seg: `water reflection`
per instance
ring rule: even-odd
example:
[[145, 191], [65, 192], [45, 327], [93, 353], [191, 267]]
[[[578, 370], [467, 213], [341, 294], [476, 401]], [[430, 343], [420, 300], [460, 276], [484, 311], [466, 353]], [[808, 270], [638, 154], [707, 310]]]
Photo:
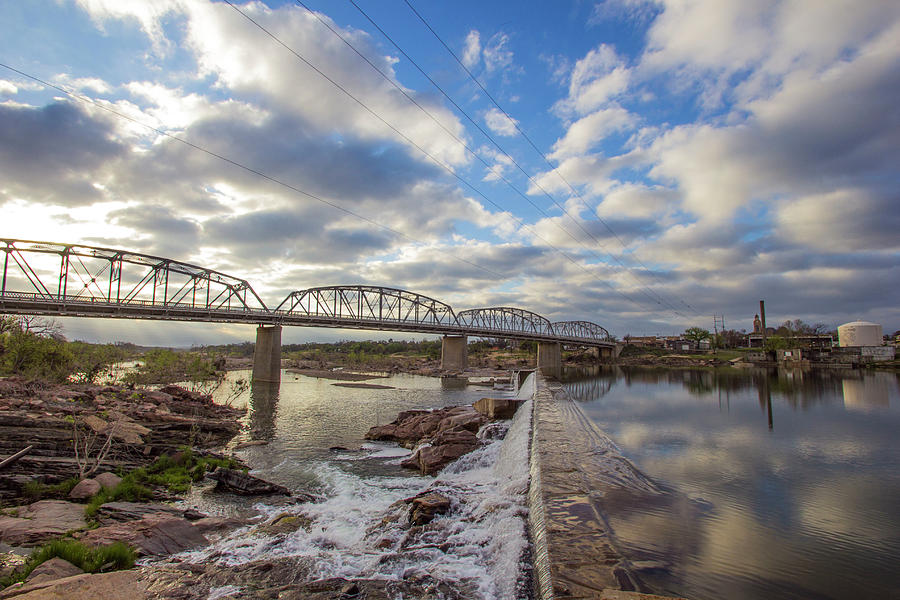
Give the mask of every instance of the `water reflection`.
[[900, 586], [900, 512], [900, 447], [895, 440], [900, 424], [900, 377], [889, 372], [774, 370], [677, 370], [608, 368], [591, 375], [568, 373], [565, 386], [593, 421], [613, 439], [627, 457], [668, 492], [661, 497], [634, 499], [606, 493], [603, 506], [619, 545], [637, 563], [642, 581], [654, 592], [696, 598], [831, 598], [896, 597]]

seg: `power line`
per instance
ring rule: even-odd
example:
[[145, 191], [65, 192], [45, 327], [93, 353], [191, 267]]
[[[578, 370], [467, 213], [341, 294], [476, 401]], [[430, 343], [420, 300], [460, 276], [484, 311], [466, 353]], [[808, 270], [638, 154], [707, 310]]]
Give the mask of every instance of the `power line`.
[[[228, 5], [301, 61], [330, 83], [399, 136], [455, 178], [461, 183], [494, 207], [504, 212], [509, 212], [486, 195], [446, 164], [431, 154], [387, 121], [344, 87], [325, 73], [251, 17], [242, 11], [229, 0], [222, 0]], [[627, 300], [638, 305], [645, 310], [652, 310], [613, 287], [605, 280], [595, 276], [582, 264], [538, 234], [535, 230], [511, 213], [510, 217], [524, 229], [528, 231], [547, 246], [560, 254], [574, 265]]]
[[[95, 106], [116, 116], [199, 151], [309, 198], [317, 201], [411, 242], [425, 245], [425, 242], [367, 217], [333, 202], [269, 175], [263, 172], [165, 131], [120, 112], [90, 98], [78, 95], [58, 85], [53, 84], [8, 65], [0, 62], [0, 66], [47, 87], [55, 89], [78, 101]], [[445, 251], [441, 251], [456, 260], [481, 270], [493, 276], [503, 278], [501, 273]]]
[[[525, 193], [520, 190], [500, 172], [490, 165], [475, 151], [463, 140], [450, 130], [438, 119], [377, 66], [348, 40], [323, 19], [300, 0], [295, 0], [298, 4], [314, 16], [317, 20], [351, 49], [382, 77], [396, 89], [414, 105], [430, 118], [443, 130], [451, 137], [455, 140], [467, 151], [513, 190], [546, 218], [551, 219], [551, 217], [540, 207], [531, 200]], [[483, 130], [479, 124], [461, 107], [435, 82], [431, 78], [425, 71], [421, 69], [415, 61], [410, 57], [398, 46], [394, 44], [400, 52], [402, 52], [407, 59], [418, 68], [421, 73], [461, 112], [508, 158], [536, 185], [556, 204], [556, 201], [520, 166], [518, 162], [495, 141], [492, 136]], [[579, 240], [563, 227], [557, 223], [553, 223], [562, 231], [567, 235], [575, 242], [590, 253], [597, 258], [601, 258], [598, 254], [591, 249], [583, 245]], [[476, 192], [501, 210], [505, 210], [489, 199], [479, 191], [475, 190]], [[669, 307], [676, 315], [681, 316], [673, 307]], [[547, 241], [536, 234], [534, 235], [549, 245]], [[652, 301], [658, 302], [651, 297], [645, 292], [644, 294]], [[581, 227], [577, 220], [565, 213], [571, 218]], [[591, 235], [591, 234], [582, 227], [586, 234]], [[470, 188], [475, 189], [470, 184], [466, 183]], [[373, 21], [373, 26], [378, 27]], [[389, 39], [388, 34], [383, 34]], [[526, 227], [520, 220], [519, 222], [525, 227]], [[566, 211], [560, 207], [564, 212]]]
[[[541, 157], [550, 168], [566, 185], [583, 206], [591, 213], [590, 208], [577, 190], [559, 171], [557, 167], [553, 165], [544, 153], [518, 124], [481, 83], [448, 45], [444, 41], [428, 22], [415, 8], [408, 0], [404, 0], [408, 7], [433, 35], [474, 82], [484, 93], [498, 110], [503, 114], [528, 143]], [[608, 223], [597, 214], [597, 218], [625, 250], [626, 245]], [[636, 256], [631, 257], [659, 282], [659, 280], [651, 270]], [[682, 299], [675, 297], [679, 301], [697, 314], [699, 314], [696, 309]], [[611, 253], [610, 256], [619, 262], [623, 267], [628, 268]], [[363, 12], [356, 4], [354, 0], [349, 0], [361, 13]], [[654, 292], [659, 297], [662, 301], [662, 296]]]

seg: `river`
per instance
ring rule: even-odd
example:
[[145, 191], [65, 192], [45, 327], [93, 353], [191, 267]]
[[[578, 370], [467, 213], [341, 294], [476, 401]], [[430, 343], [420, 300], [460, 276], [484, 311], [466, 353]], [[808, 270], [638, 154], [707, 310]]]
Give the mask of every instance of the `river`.
[[623, 552], [642, 567], [641, 577], [654, 591], [695, 599], [821, 599], [900, 598], [900, 379], [894, 373], [853, 371], [697, 370], [616, 368], [569, 374], [568, 391], [588, 415], [640, 469], [668, 491], [662, 498], [640, 499], [608, 495], [604, 508]]
[[[324, 499], [320, 502], [285, 506], [222, 496], [195, 489], [184, 503], [218, 515], [247, 514], [251, 509], [272, 517], [286, 512], [300, 517], [309, 524], [287, 534], [265, 534], [251, 526], [240, 530], [200, 551], [187, 553], [181, 558], [188, 562], [217, 564], [232, 567], [266, 559], [291, 560], [310, 573], [308, 578], [378, 579], [398, 582], [397, 598], [404, 597], [402, 581], [428, 581], [438, 597], [515, 599], [528, 596], [527, 489], [530, 410], [520, 411], [515, 420], [481, 428], [484, 445], [445, 468], [437, 477], [423, 476], [398, 465], [411, 452], [394, 444], [365, 441], [364, 436], [370, 427], [392, 421], [400, 411], [470, 404], [485, 396], [510, 397], [513, 391], [472, 386], [443, 387], [440, 379], [409, 375], [396, 375], [367, 381], [383, 388], [344, 387], [341, 381], [314, 378], [284, 372], [280, 388], [258, 387], [236, 403], [247, 402], [246, 429], [234, 442], [263, 441], [268, 443], [237, 450], [255, 475], [297, 491], [311, 492]], [[431, 487], [452, 499], [451, 512], [422, 527], [410, 527], [405, 520], [405, 510], [394, 503]], [[210, 598], [243, 597], [240, 584], [211, 590]], [[228, 380], [249, 376], [248, 372], [232, 372]], [[442, 590], [452, 590], [451, 596], [444, 596]]]

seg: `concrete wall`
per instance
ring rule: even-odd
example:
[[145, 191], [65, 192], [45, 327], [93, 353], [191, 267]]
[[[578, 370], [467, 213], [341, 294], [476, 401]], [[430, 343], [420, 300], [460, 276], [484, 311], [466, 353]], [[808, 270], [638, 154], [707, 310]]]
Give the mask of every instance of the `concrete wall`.
[[466, 369], [468, 365], [467, 360], [467, 336], [443, 336], [442, 341], [441, 370], [448, 371], [462, 371]]
[[253, 364], [252, 379], [255, 382], [280, 383], [281, 357], [281, 326], [258, 326], [257, 335]]
[[537, 352], [537, 369], [546, 375], [552, 377], [559, 377], [561, 373], [561, 343], [555, 343], [539, 342]]

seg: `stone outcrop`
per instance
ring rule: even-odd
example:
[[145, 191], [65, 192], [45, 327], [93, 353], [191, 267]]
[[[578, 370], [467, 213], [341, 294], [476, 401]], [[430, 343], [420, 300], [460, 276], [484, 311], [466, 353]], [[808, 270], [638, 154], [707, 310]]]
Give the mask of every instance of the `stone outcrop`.
[[250, 496], [255, 495], [291, 495], [291, 491], [284, 487], [247, 474], [238, 470], [219, 467], [206, 476], [217, 481], [217, 488], [237, 494]]
[[412, 456], [401, 463], [403, 467], [419, 469], [422, 474], [430, 475], [435, 473], [454, 460], [478, 447], [480, 442], [475, 434], [465, 429], [459, 428], [441, 431], [432, 438], [429, 444], [421, 446]]
[[431, 411], [420, 410], [402, 411], [392, 423], [386, 425], [373, 427], [366, 434], [366, 439], [396, 442], [405, 447], [412, 449], [421, 442], [430, 438], [442, 431], [455, 428], [461, 428], [475, 433], [488, 419], [476, 411], [470, 406], [460, 406]]
[[37, 384], [16, 378], [0, 379], [0, 457], [10, 456], [30, 445], [32, 450], [15, 464], [15, 471], [0, 471], [0, 500], [18, 497], [24, 484], [31, 480], [52, 484], [79, 474], [79, 467], [74, 455], [72, 423], [73, 419], [93, 435], [114, 438], [113, 448], [101, 465], [100, 470], [110, 470], [119, 466], [129, 469], [147, 464], [163, 453], [173, 454], [182, 446], [191, 443], [198, 448], [223, 447], [240, 429], [239, 418], [244, 411], [214, 404], [210, 397], [169, 385], [158, 391], [129, 389], [117, 386]]
[[408, 516], [408, 522], [412, 525], [423, 525], [433, 520], [436, 515], [449, 512], [451, 505], [450, 499], [441, 493], [431, 490], [429, 490], [411, 498], [407, 498], [404, 502], [410, 504], [410, 508]]
[[395, 421], [389, 424], [371, 428], [366, 435], [366, 439], [388, 441], [394, 441], [405, 447], [417, 449], [413, 455], [401, 463], [404, 467], [417, 469], [424, 474], [433, 474], [457, 458], [477, 448], [481, 444], [476, 435], [480, 427], [488, 422], [488, 417], [478, 412], [471, 406], [459, 406], [432, 411], [415, 410], [401, 412]]
[[87, 526], [84, 516], [84, 505], [55, 500], [43, 500], [27, 506], [18, 507], [15, 511], [17, 516], [0, 516], [0, 541], [6, 544], [24, 546], [31, 546], [38, 545], [49, 539], [61, 536], [70, 531], [80, 529]]
[[83, 574], [46, 581], [17, 584], [0, 591], [0, 599], [14, 598], [18, 600], [97, 600], [111, 598], [126, 598], [130, 600], [149, 600], [150, 596], [146, 592], [149, 583], [141, 580], [141, 574], [137, 569], [96, 574]]
[[96, 519], [103, 525], [139, 520], [148, 515], [158, 515], [179, 518], [185, 518], [185, 510], [158, 503], [115, 502], [108, 502], [99, 507]]
[[187, 520], [167, 515], [154, 514], [145, 516], [139, 520], [105, 526], [82, 533], [77, 538], [90, 545], [103, 546], [119, 541], [123, 542], [134, 547], [140, 556], [153, 556], [173, 554], [209, 544], [208, 539]]

